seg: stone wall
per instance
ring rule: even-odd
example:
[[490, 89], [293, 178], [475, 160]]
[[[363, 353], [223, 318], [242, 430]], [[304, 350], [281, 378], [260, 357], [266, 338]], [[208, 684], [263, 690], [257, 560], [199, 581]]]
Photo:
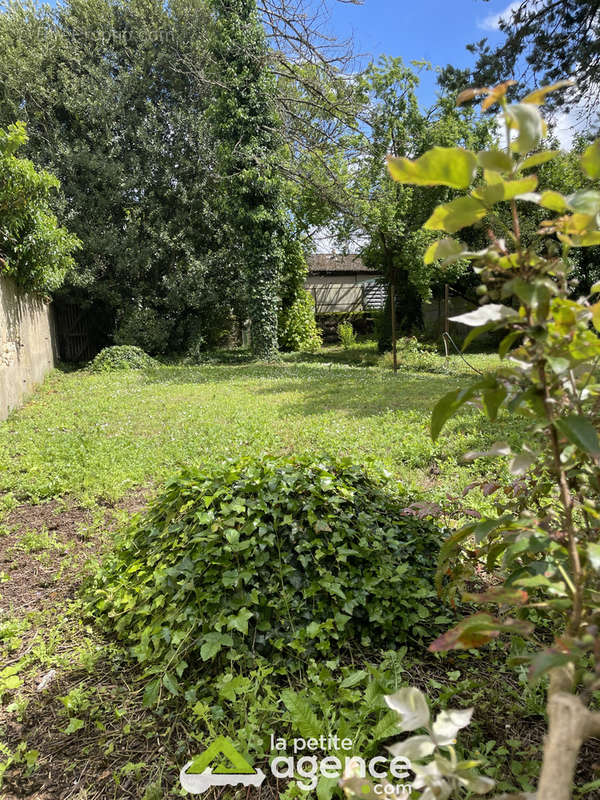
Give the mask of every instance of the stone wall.
[[20, 293], [11, 279], [0, 278], [0, 420], [5, 419], [12, 410], [22, 404], [25, 398], [44, 378], [48, 371], [54, 367], [56, 355], [55, 334], [51, 308], [49, 304], [38, 298]]

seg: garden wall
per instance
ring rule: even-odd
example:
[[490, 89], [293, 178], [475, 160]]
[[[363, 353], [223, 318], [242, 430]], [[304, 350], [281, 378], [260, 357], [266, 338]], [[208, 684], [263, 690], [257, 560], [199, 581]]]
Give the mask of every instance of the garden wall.
[[55, 333], [50, 304], [30, 295], [25, 295], [18, 291], [12, 280], [0, 277], [0, 420], [5, 419], [11, 410], [19, 406], [36, 385], [42, 381], [49, 370], [53, 368], [56, 356]]

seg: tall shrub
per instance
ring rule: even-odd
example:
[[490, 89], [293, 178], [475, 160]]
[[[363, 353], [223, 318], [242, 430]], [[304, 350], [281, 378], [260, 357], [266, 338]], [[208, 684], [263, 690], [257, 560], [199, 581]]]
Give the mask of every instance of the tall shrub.
[[50, 209], [50, 196], [59, 186], [58, 180], [48, 172], [37, 170], [31, 161], [20, 157], [15, 153], [28, 141], [25, 125], [20, 122], [0, 130], [0, 273], [13, 278], [22, 289], [33, 292], [48, 293], [60, 286], [68, 269], [74, 265], [73, 254], [80, 244], [77, 238], [58, 225], [57, 219]]

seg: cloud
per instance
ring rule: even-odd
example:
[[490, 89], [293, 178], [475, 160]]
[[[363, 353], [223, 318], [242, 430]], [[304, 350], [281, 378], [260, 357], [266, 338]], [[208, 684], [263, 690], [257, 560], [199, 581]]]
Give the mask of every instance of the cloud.
[[500, 22], [510, 22], [512, 15], [522, 4], [522, 0], [516, 0], [510, 3], [504, 10], [495, 14], [488, 15], [482, 20], [477, 23], [479, 28], [486, 31], [500, 31]]

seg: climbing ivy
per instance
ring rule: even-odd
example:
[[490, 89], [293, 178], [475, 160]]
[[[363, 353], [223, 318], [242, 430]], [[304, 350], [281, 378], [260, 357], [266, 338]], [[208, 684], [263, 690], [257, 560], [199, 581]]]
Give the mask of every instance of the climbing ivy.
[[209, 113], [217, 142], [217, 163], [222, 182], [222, 203], [223, 235], [238, 242], [237, 254], [241, 261], [247, 285], [248, 312], [252, 323], [252, 349], [259, 358], [272, 358], [277, 352], [278, 287], [283, 255], [282, 239], [284, 234], [283, 185], [276, 168], [276, 156], [281, 146], [280, 123], [274, 111], [274, 82], [265, 67], [267, 54], [264, 33], [257, 15], [254, 0], [212, 0], [212, 7], [215, 19], [212, 66], [215, 72], [215, 98]]

